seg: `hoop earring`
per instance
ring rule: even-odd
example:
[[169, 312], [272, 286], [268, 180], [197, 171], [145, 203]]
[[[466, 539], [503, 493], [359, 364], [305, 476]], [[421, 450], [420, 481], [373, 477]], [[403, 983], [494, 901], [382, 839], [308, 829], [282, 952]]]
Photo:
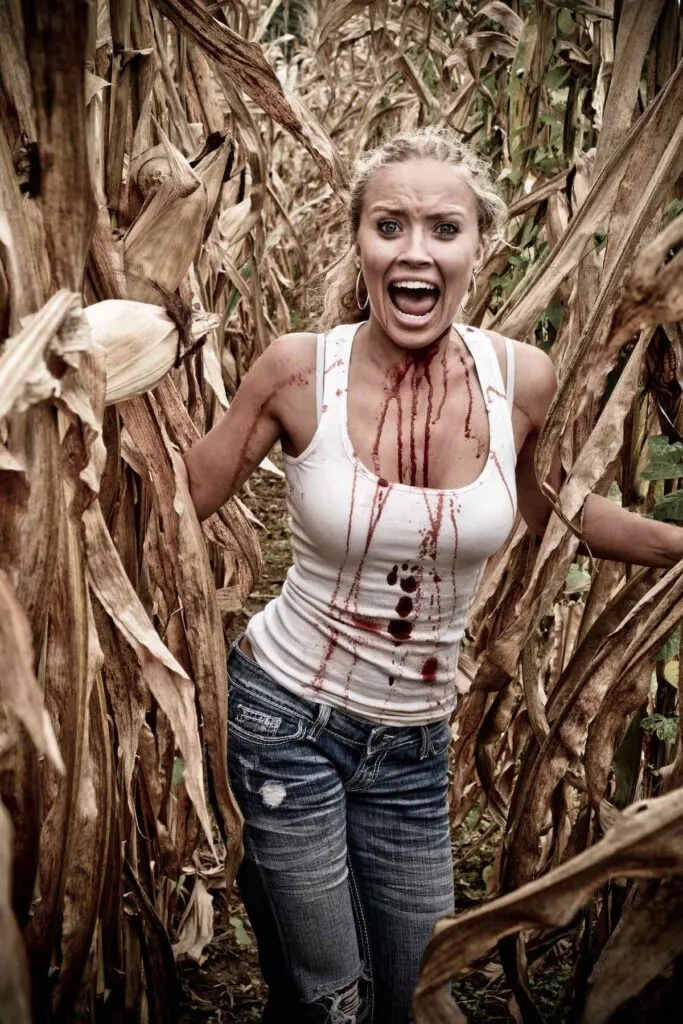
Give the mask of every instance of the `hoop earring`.
[[366, 288], [366, 297], [365, 302], [361, 305], [360, 296], [360, 284], [362, 276], [362, 270], [359, 269], [356, 281], [355, 294], [357, 304], [359, 311], [364, 311], [369, 306], [369, 296]]

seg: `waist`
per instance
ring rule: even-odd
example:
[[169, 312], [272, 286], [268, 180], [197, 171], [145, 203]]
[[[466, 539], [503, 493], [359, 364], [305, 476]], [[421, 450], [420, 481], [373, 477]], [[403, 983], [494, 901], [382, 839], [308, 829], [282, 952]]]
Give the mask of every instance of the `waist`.
[[232, 645], [228, 658], [230, 683], [233, 693], [249, 692], [255, 695], [275, 712], [287, 712], [296, 714], [305, 724], [304, 732], [315, 731], [322, 721], [326, 727], [343, 736], [352, 743], [365, 746], [369, 738], [376, 740], [383, 736], [386, 742], [393, 746], [410, 740], [416, 729], [430, 746], [436, 740], [439, 746], [446, 746], [450, 737], [448, 719], [443, 716], [437, 720], [423, 725], [406, 723], [396, 726], [379, 724], [371, 720], [360, 718], [344, 709], [339, 709], [322, 701], [304, 698], [282, 686], [256, 662], [247, 656], [243, 648], [243, 638], [238, 638]]

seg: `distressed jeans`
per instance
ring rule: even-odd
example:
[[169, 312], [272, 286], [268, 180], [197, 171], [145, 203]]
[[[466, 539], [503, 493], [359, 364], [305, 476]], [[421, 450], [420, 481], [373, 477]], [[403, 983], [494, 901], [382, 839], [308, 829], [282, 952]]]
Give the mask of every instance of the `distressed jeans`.
[[374, 726], [328, 706], [302, 699], [281, 687], [234, 643], [229, 658], [230, 780], [244, 819], [245, 858], [238, 874], [238, 885], [257, 938], [261, 968], [269, 990], [263, 1024], [409, 1024], [411, 996], [418, 979], [421, 958], [436, 919], [453, 912], [453, 877], [447, 806], [448, 722], [408, 727]]

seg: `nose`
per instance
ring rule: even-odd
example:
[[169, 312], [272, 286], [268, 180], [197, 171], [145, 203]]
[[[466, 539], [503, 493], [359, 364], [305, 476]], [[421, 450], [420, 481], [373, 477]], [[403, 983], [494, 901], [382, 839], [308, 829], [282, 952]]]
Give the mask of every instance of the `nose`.
[[401, 255], [404, 261], [412, 266], [423, 266], [432, 262], [431, 254], [430, 255], [425, 232], [419, 228], [414, 228], [405, 234], [405, 247]]

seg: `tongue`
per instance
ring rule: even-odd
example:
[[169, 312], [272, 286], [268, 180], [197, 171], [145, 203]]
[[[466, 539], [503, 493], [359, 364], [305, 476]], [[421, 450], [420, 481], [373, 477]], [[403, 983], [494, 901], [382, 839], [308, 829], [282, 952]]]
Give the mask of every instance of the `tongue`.
[[397, 308], [403, 313], [420, 316], [428, 314], [435, 306], [437, 299], [437, 292], [427, 289], [407, 289], [393, 286], [391, 290], [392, 300]]

